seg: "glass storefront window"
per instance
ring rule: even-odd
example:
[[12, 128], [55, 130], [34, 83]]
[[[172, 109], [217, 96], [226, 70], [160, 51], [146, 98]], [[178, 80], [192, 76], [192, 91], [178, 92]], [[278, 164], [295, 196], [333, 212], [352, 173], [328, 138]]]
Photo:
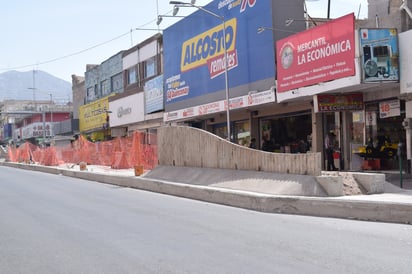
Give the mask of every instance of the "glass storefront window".
[[[405, 114], [401, 114], [397, 116], [382, 118], [380, 116], [378, 103], [373, 104], [369, 104], [366, 109], [365, 114], [365, 139], [364, 141], [367, 145], [370, 141], [376, 145], [384, 140], [390, 143], [398, 143], [404, 140], [404, 129], [403, 131], [402, 122]], [[404, 113], [404, 102], [401, 105], [401, 113]]]
[[353, 128], [352, 135], [352, 142], [355, 143], [359, 143], [357, 144], [363, 143], [364, 133], [364, 124], [365, 126], [364, 119], [364, 112], [362, 111], [352, 112], [352, 123]]
[[227, 139], [227, 128], [226, 123], [221, 123], [223, 124], [217, 124], [213, 126], [213, 133], [218, 136], [224, 139]]
[[250, 125], [249, 121], [242, 121], [240, 122], [235, 122], [233, 136], [234, 134], [235, 138], [234, 142], [240, 145], [249, 147], [250, 141], [251, 140], [250, 133]]
[[267, 151], [274, 152], [297, 153], [304, 153], [310, 150], [311, 144], [312, 127], [311, 120], [311, 114], [305, 114], [297, 114], [286, 117], [274, 117], [262, 119], [260, 128], [261, 140], [261, 149]]

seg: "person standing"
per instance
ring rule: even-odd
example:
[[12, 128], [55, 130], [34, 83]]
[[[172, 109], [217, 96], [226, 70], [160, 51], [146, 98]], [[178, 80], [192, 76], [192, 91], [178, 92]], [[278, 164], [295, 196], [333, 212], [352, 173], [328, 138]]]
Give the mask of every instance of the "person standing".
[[327, 170], [330, 171], [334, 171], [338, 169], [335, 167], [333, 155], [334, 151], [335, 138], [336, 136], [333, 131], [331, 131], [326, 135], [325, 140], [325, 147], [327, 162]]
[[250, 144], [249, 143], [249, 148], [256, 149], [257, 149], [256, 138], [252, 138]]

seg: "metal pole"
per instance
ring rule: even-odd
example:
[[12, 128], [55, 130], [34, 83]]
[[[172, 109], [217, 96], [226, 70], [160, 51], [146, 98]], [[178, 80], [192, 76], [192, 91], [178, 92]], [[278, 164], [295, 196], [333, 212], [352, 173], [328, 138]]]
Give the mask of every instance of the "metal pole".
[[225, 92], [227, 107], [226, 111], [227, 121], [227, 138], [230, 142], [231, 141], [231, 137], [230, 120], [230, 101], [229, 92], [228, 73], [228, 61], [227, 56], [226, 37], [226, 32], [225, 19], [222, 19], [223, 33], [224, 39], [223, 37], [224, 56], [225, 76]]
[[44, 109], [42, 113], [43, 127], [43, 146], [45, 145], [46, 133], [46, 128], [45, 115], [45, 111]]
[[53, 104], [52, 93], [48, 94], [50, 95], [51, 104], [50, 113], [50, 117], [51, 115], [50, 120], [51, 120], [50, 125], [51, 123], [50, 128], [50, 135], [52, 139], [53, 135]]
[[223, 33], [224, 62], [225, 70], [225, 93], [227, 108], [226, 107], [227, 131], [227, 140], [231, 141], [230, 117], [230, 97], [229, 93], [228, 72], [227, 50], [226, 45], [226, 31], [225, 18], [211, 11], [200, 6], [195, 5], [192, 0], [192, 2], [188, 3], [189, 2], [175, 1], [170, 1], [169, 4], [172, 4], [185, 7], [194, 7], [207, 13], [221, 20], [222, 21]]
[[331, 0], [328, 0], [328, 3], [327, 16], [328, 21], [330, 18], [330, 8]]
[[402, 156], [399, 157], [400, 174], [400, 188], [403, 188], [403, 181], [402, 168], [403, 170], [402, 165]]
[[397, 155], [399, 159], [399, 163], [400, 179], [400, 188], [403, 188], [403, 184], [402, 171], [402, 144], [400, 141], [398, 144], [398, 150]]
[[183, 3], [184, 5], [188, 5], [199, 9], [221, 20], [222, 21], [223, 31], [223, 37], [224, 35], [223, 42], [224, 52], [225, 74], [225, 92], [227, 108], [226, 110], [227, 128], [227, 141], [231, 141], [230, 117], [230, 104], [228, 76], [228, 66], [227, 57], [226, 36], [226, 32], [225, 19], [224, 17], [214, 13], [200, 6], [195, 5], [191, 3]]

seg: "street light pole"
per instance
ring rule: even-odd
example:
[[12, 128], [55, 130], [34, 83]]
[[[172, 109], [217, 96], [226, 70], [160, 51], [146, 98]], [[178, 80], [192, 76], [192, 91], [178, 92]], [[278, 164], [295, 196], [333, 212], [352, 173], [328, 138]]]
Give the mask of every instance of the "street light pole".
[[51, 115], [50, 120], [51, 120], [50, 123], [50, 137], [53, 138], [53, 102], [52, 93], [49, 93], [50, 97], [50, 117]]
[[[330, 17], [330, 14], [331, 0], [328, 0], [327, 13], [327, 18], [329, 21]], [[318, 1], [320, 0], [306, 0], [304, 1], [313, 2]]]
[[45, 147], [46, 137], [46, 115], [44, 107], [43, 106], [42, 113], [43, 129], [43, 142], [42, 140], [43, 147]]
[[223, 35], [224, 62], [225, 87], [226, 107], [227, 132], [227, 138], [230, 142], [231, 140], [230, 117], [230, 101], [229, 92], [228, 69], [227, 51], [226, 40], [226, 29], [225, 18], [215, 13], [200, 6], [198, 6], [193, 3], [195, 1], [189, 2], [175, 1], [171, 1], [168, 3], [174, 5], [177, 7], [193, 7], [203, 11], [208, 14], [213, 16], [221, 20], [222, 21]]

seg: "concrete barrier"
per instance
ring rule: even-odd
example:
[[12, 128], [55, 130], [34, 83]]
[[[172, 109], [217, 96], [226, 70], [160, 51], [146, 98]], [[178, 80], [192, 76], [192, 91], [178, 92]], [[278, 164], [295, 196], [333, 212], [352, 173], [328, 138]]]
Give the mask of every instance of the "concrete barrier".
[[384, 193], [385, 174], [370, 173], [366, 173], [354, 172], [352, 174], [356, 181], [360, 184], [366, 189], [367, 193], [367, 194], [371, 194]]
[[317, 176], [316, 179], [319, 183], [325, 190], [328, 195], [332, 197], [335, 196], [343, 196], [344, 194], [343, 178], [340, 176]]

